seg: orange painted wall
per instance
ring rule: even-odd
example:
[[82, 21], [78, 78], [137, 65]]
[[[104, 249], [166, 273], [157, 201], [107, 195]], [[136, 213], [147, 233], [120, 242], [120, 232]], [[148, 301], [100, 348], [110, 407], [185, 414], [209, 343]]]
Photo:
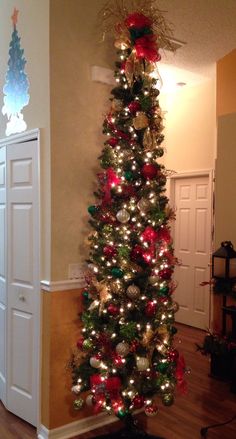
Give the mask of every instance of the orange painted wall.
[[71, 291], [47, 292], [42, 292], [42, 304], [44, 321], [42, 338], [43, 342], [42, 382], [42, 394], [41, 423], [50, 430], [72, 422], [91, 414], [91, 412], [84, 410], [78, 412], [73, 409], [73, 404], [74, 396], [71, 391], [72, 382], [71, 379], [71, 370], [67, 368], [71, 357], [71, 351], [79, 335], [79, 324], [78, 315], [81, 305], [81, 290], [69, 290]]
[[227, 114], [236, 112], [236, 52], [236, 48], [234, 50], [221, 59], [217, 62], [217, 116], [221, 116]]

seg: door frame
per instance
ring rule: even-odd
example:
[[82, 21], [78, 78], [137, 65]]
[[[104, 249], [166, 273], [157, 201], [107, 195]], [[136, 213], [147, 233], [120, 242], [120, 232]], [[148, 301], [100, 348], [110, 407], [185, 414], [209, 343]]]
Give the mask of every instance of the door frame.
[[[40, 130], [41, 129], [37, 128], [32, 130], [27, 131], [4, 138], [0, 139], [0, 148], [6, 147], [6, 152], [9, 145], [28, 142], [31, 141], [37, 141], [37, 164], [38, 180], [39, 198], [38, 196], [39, 203], [38, 207], [39, 211], [38, 222], [38, 231], [39, 235], [38, 244], [39, 259], [38, 274], [38, 295], [36, 295], [36, 308], [38, 311], [35, 317], [36, 323], [36, 353], [37, 356], [36, 361], [37, 366], [36, 377], [37, 394], [36, 405], [36, 424], [37, 430], [40, 426], [41, 414], [41, 367], [42, 357], [41, 334], [41, 300], [40, 296], [41, 286], [40, 281], [41, 283], [41, 214], [40, 216], [41, 208], [40, 179], [41, 175], [40, 170]], [[8, 409], [7, 398], [6, 399], [6, 409]], [[8, 371], [6, 367], [6, 376], [7, 378]], [[9, 274], [6, 272], [7, 278]], [[6, 346], [7, 350], [8, 348], [7, 342]], [[6, 250], [7, 253], [7, 247]], [[7, 260], [7, 254], [6, 257]]]
[[[210, 242], [210, 246], [209, 263], [210, 270], [209, 283], [211, 276], [211, 259], [213, 251], [214, 238], [215, 222], [215, 207], [214, 209], [215, 189], [214, 185], [215, 181], [215, 172], [213, 168], [209, 169], [192, 171], [187, 171], [177, 172], [169, 176], [167, 186], [169, 190], [169, 203], [171, 208], [175, 209], [174, 203], [175, 201], [175, 181], [178, 179], [190, 178], [201, 177], [209, 177], [209, 189], [210, 211], [210, 215], [211, 233], [209, 238]], [[213, 301], [212, 288], [210, 283], [209, 290], [209, 309], [208, 324], [208, 328], [212, 328]], [[173, 240], [175, 239], [175, 222], [173, 222], [171, 228]]]

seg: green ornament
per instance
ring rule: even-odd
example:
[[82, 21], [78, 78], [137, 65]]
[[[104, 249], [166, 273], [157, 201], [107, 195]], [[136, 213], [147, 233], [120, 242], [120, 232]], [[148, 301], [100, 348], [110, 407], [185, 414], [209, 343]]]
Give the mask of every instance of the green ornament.
[[83, 341], [83, 345], [82, 346], [84, 350], [89, 350], [93, 348], [93, 344], [91, 340], [90, 339], [86, 339]]
[[126, 180], [128, 181], [132, 181], [134, 177], [133, 173], [131, 172], [133, 171], [126, 171], [124, 174]]
[[168, 394], [164, 394], [162, 398], [162, 401], [163, 405], [167, 406], [171, 406], [174, 402], [174, 398], [173, 394], [169, 393]]
[[81, 398], [74, 400], [73, 405], [75, 410], [79, 410], [83, 407], [84, 403], [84, 400]]
[[159, 372], [164, 373], [166, 372], [169, 366], [169, 362], [167, 362], [161, 363], [163, 362], [159, 363], [156, 367], [156, 370]]
[[113, 267], [111, 271], [112, 276], [116, 278], [122, 278], [124, 276], [124, 272], [119, 268], [117, 267]]
[[118, 253], [119, 257], [126, 259], [129, 257], [130, 251], [128, 247], [124, 246], [123, 246], [118, 249]]
[[127, 409], [119, 409], [117, 413], [117, 417], [121, 420], [125, 418], [127, 416], [128, 416], [129, 413]]
[[89, 292], [85, 290], [86, 291], [83, 291], [82, 295], [84, 299], [87, 299], [85, 300], [89, 299]]
[[87, 208], [89, 209], [87, 209], [89, 214], [93, 216], [96, 212], [97, 211], [97, 207], [93, 205], [92, 205]]
[[164, 287], [160, 288], [158, 292], [158, 296], [163, 297], [167, 296], [169, 292], [169, 287], [165, 286], [167, 287]]

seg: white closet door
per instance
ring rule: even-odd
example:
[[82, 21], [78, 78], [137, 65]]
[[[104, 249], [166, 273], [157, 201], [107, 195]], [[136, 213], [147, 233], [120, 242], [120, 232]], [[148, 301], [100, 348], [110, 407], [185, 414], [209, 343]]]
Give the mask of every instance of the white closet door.
[[8, 299], [7, 303], [8, 317], [7, 380], [7, 409], [35, 426], [37, 422], [38, 398], [38, 376], [39, 350], [38, 341], [39, 337], [38, 330], [39, 298], [39, 200], [38, 144], [36, 140], [23, 143], [10, 145], [7, 146], [7, 210], [8, 232]]
[[6, 148], [0, 148], [0, 399], [6, 406], [6, 266], [7, 268], [6, 259]]
[[211, 231], [211, 199], [209, 179], [207, 175], [189, 178], [179, 178], [175, 180], [175, 193], [176, 219], [174, 239], [175, 249], [175, 253], [181, 264], [175, 271], [175, 278], [177, 281], [178, 287], [175, 293], [175, 298], [180, 307], [179, 311], [176, 315], [176, 320], [182, 323], [202, 329], [209, 327], [209, 304], [210, 298], [208, 286], [203, 287], [200, 283], [209, 281], [210, 277], [209, 267], [210, 257]]

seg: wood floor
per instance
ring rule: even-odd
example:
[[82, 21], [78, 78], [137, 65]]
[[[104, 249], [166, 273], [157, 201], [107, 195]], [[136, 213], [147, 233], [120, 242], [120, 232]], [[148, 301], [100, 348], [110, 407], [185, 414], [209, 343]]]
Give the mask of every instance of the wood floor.
[[[201, 341], [203, 337], [203, 332], [195, 329], [179, 325], [178, 342], [178, 348], [184, 353], [187, 365], [191, 368], [191, 372], [188, 377], [188, 394], [185, 396], [177, 396], [176, 403], [171, 407], [164, 407], [160, 405], [159, 415], [154, 418], [148, 418], [144, 415], [139, 415], [141, 422], [146, 423], [148, 432], [157, 435], [162, 436], [166, 439], [200, 439], [200, 431], [201, 427], [219, 422], [223, 422], [233, 417], [236, 413], [236, 394], [230, 393], [228, 384], [213, 379], [208, 377], [209, 365], [208, 358], [200, 356], [202, 355], [196, 352], [195, 343]], [[35, 429], [15, 416], [9, 413], [0, 404], [0, 439], [29, 439], [36, 438], [36, 433]], [[236, 439], [236, 420], [227, 426], [209, 430], [207, 437], [209, 439]], [[77, 436], [73, 439], [94, 439], [100, 435], [110, 433], [118, 428], [118, 424], [113, 424], [96, 431]]]

